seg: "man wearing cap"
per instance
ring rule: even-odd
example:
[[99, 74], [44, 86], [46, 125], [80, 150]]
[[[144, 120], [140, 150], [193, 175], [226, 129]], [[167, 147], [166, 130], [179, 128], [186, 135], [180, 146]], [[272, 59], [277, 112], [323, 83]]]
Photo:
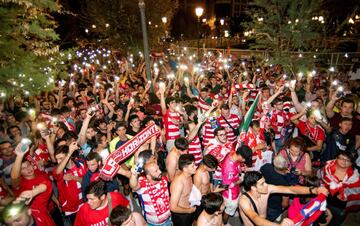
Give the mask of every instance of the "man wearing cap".
[[240, 195], [240, 186], [241, 180], [239, 176], [241, 173], [241, 163], [245, 163], [250, 168], [252, 164], [252, 150], [247, 146], [243, 146], [238, 148], [235, 152], [231, 152], [227, 155], [223, 161], [221, 171], [223, 176], [222, 179], [222, 186], [226, 186], [226, 188], [222, 194], [226, 202], [225, 209], [223, 217], [224, 225], [226, 225], [229, 217], [234, 215], [238, 207], [238, 203]]

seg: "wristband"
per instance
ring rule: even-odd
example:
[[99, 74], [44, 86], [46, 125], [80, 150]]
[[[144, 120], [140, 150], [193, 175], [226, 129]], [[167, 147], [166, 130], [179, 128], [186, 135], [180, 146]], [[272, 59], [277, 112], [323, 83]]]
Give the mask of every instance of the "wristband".
[[315, 194], [311, 191], [315, 188], [313, 186], [310, 186], [309, 189], [310, 194]]

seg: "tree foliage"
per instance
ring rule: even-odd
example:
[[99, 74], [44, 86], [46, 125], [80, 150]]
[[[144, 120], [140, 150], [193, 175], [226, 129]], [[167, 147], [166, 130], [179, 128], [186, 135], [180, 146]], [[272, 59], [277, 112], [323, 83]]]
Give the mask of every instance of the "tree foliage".
[[[85, 43], [91, 43], [97, 46], [103, 46], [117, 48], [128, 49], [130, 46], [133, 47], [142, 49], [142, 34], [139, 8], [137, 0], [130, 1], [124, 0], [83, 0], [81, 7], [81, 21], [82, 29], [87, 30], [86, 40]], [[178, 6], [178, 0], [145, 0], [146, 8], [147, 29], [149, 38], [149, 43], [151, 47], [156, 47], [158, 44], [161, 37], [163, 37]], [[167, 22], [164, 26], [162, 22], [162, 17], [167, 17]]]
[[[247, 34], [256, 40], [252, 48], [269, 50], [272, 63], [280, 63], [286, 66], [290, 69], [294, 69], [301, 67], [307, 67], [314, 63], [313, 55], [300, 54], [305, 51], [312, 51], [318, 48], [322, 36], [323, 26], [320, 20], [313, 20], [313, 16], [325, 16], [321, 9], [323, 3], [322, 0], [304, 0], [300, 1], [286, 0], [254, 0], [251, 4], [251, 10], [249, 11], [252, 21], [246, 25], [248, 29]], [[299, 54], [290, 54], [290, 52], [298, 52]]]
[[58, 54], [59, 48], [56, 43], [58, 36], [54, 30], [56, 23], [52, 17], [51, 13], [58, 11], [61, 7], [53, 0], [0, 0], [0, 88], [1, 96], [17, 94], [26, 94], [28, 95], [37, 93], [42, 90], [51, 88], [54, 84], [49, 79], [56, 75], [61, 68], [53, 62], [49, 62], [49, 57]]

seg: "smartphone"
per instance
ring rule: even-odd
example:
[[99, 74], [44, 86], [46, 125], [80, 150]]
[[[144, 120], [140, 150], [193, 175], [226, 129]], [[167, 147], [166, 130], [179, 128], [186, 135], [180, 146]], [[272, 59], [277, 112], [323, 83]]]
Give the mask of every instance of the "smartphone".
[[340, 98], [344, 96], [344, 92], [340, 91], [338, 91], [336, 95], [337, 98]]
[[141, 159], [139, 158], [137, 163], [135, 167], [135, 171], [139, 173], [141, 173], [143, 171], [144, 163], [143, 159]]
[[221, 188], [228, 189], [229, 187], [229, 185], [220, 184], [222, 185], [218, 186]]
[[23, 138], [21, 141], [21, 145], [20, 149], [22, 153], [23, 151], [23, 153], [28, 149], [32, 142], [31, 140], [27, 138]]

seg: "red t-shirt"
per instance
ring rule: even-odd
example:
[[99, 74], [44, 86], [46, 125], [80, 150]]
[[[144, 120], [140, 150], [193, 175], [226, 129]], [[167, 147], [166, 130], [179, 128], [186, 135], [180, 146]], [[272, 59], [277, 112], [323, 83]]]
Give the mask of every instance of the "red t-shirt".
[[309, 123], [299, 120], [299, 122], [296, 126], [303, 135], [307, 137], [315, 144], [318, 142], [316, 141], [324, 141], [325, 139], [325, 133], [321, 126], [317, 125], [315, 127], [311, 127]]
[[[95, 210], [91, 209], [88, 203], [85, 203], [80, 209], [77, 214], [74, 226], [97, 226], [102, 225], [106, 226], [109, 220], [108, 218], [109, 216], [109, 207], [107, 204], [103, 209], [97, 210]], [[124, 196], [117, 192], [110, 192], [110, 193], [112, 200], [112, 208], [113, 210], [116, 206], [120, 205], [125, 207], [129, 205], [129, 202]]]
[[81, 183], [75, 180], [67, 181], [63, 178], [65, 174], [71, 174], [74, 176], [83, 177], [86, 173], [86, 165], [82, 162], [77, 162], [78, 166], [76, 164], [70, 169], [65, 169], [60, 175], [56, 174], [56, 168], [54, 169], [53, 174], [54, 179], [57, 183], [59, 194], [59, 201], [61, 209], [67, 215], [71, 214], [78, 211], [79, 207], [82, 203], [83, 199], [82, 194]]
[[20, 182], [19, 187], [14, 189], [14, 192], [17, 198], [23, 191], [31, 190], [35, 187], [41, 184], [46, 185], [46, 191], [34, 197], [30, 204], [31, 213], [38, 226], [56, 226], [50, 215], [47, 208], [52, 194], [52, 185], [50, 180], [47, 174], [43, 172], [39, 171], [35, 171], [35, 177], [32, 179], [26, 179], [22, 177]]

